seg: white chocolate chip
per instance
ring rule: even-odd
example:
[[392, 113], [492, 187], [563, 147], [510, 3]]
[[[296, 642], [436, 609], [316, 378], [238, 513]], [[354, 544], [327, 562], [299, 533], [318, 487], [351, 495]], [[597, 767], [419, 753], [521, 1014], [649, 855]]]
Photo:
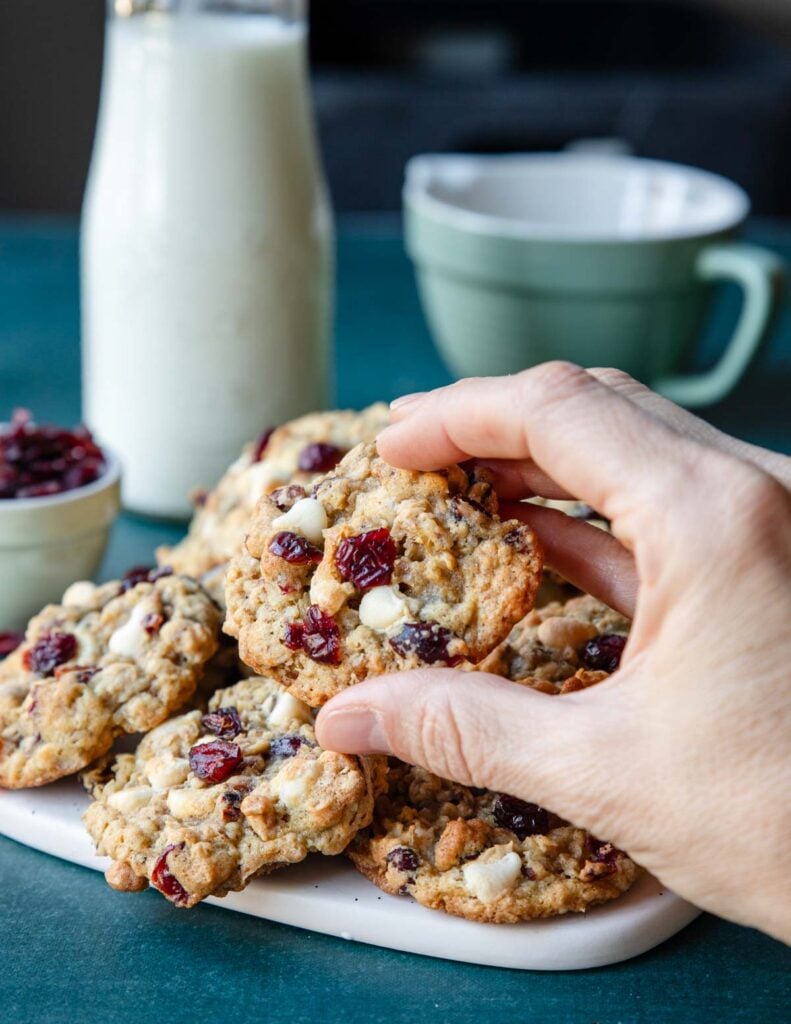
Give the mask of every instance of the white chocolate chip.
[[143, 620], [150, 609], [142, 603], [134, 606], [126, 623], [115, 631], [109, 639], [108, 648], [110, 652], [131, 658], [139, 657], [147, 636], [142, 624]]
[[205, 817], [211, 814], [214, 808], [217, 794], [213, 788], [204, 789], [176, 788], [169, 791], [167, 798], [168, 809], [172, 816], [180, 820]]
[[484, 859], [490, 851], [486, 851], [482, 856], [463, 865], [462, 870], [465, 883], [472, 893], [484, 903], [494, 902], [501, 895], [514, 887], [521, 874], [521, 858], [514, 850], [495, 860]]
[[320, 502], [316, 498], [307, 497], [299, 500], [285, 513], [273, 520], [272, 527], [276, 530], [288, 530], [302, 535], [315, 546], [323, 543], [323, 532], [328, 526], [328, 521], [326, 513]]
[[285, 729], [294, 722], [305, 723], [312, 723], [312, 717], [311, 712], [307, 705], [297, 699], [286, 691], [278, 695], [276, 702], [269, 715], [269, 722], [273, 727]]
[[145, 774], [154, 789], [162, 791], [181, 784], [187, 780], [190, 769], [188, 760], [184, 758], [177, 758], [166, 755], [150, 758], [145, 765]]
[[64, 593], [61, 602], [65, 607], [77, 607], [90, 604], [96, 592], [96, 585], [89, 581], [83, 580], [72, 583]]
[[383, 632], [399, 622], [407, 620], [409, 616], [409, 610], [406, 600], [394, 586], [386, 585], [371, 589], [364, 594], [359, 607], [359, 616], [362, 624], [372, 629]]
[[107, 802], [108, 806], [124, 814], [132, 813], [144, 807], [150, 800], [154, 792], [150, 787], [138, 786], [120, 790], [109, 795]]
[[322, 768], [317, 759], [301, 764], [296, 771], [293, 761], [270, 781], [270, 793], [288, 808], [295, 809], [304, 809], [308, 801], [309, 790], [318, 782], [322, 774]]

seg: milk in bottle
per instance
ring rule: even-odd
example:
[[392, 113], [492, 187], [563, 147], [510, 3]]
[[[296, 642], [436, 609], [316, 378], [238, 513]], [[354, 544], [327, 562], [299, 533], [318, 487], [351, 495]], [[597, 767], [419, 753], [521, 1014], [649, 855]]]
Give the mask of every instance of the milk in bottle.
[[116, 15], [109, 17], [99, 121], [81, 226], [84, 418], [123, 460], [125, 504], [135, 511], [179, 518], [189, 513], [189, 490], [214, 482], [245, 442], [268, 426], [327, 404], [331, 275], [331, 220], [317, 154], [307, 85], [305, 24], [298, 0], [265, 0], [233, 4], [172, 3], [170, 10], [134, 0], [115, 0]]

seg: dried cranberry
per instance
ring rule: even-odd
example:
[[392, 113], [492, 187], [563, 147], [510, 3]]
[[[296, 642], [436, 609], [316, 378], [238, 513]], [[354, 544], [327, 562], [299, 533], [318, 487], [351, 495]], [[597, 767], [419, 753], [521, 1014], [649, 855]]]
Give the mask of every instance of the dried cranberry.
[[344, 538], [338, 546], [335, 556], [335, 561], [342, 578], [352, 582], [359, 590], [365, 590], [390, 583], [397, 551], [388, 529], [382, 528], [354, 536]]
[[134, 566], [127, 571], [124, 575], [121, 582], [121, 594], [144, 582], [148, 582], [149, 573], [153, 571], [153, 568], [148, 566]]
[[162, 578], [167, 577], [173, 574], [173, 569], [169, 566], [154, 567], [146, 566], [134, 566], [125, 573], [122, 579], [120, 593], [124, 593], [132, 589], [142, 583], [152, 583]]
[[386, 859], [387, 863], [391, 865], [398, 871], [407, 873], [417, 870], [421, 859], [413, 849], [406, 847], [395, 847], [387, 854]]
[[273, 426], [264, 430], [255, 443], [252, 455], [252, 462], [257, 462], [261, 460], [267, 448], [271, 437], [275, 429]]
[[340, 638], [340, 631], [333, 617], [324, 613], [317, 605], [313, 605], [308, 609], [303, 622], [303, 650], [316, 662], [327, 664], [337, 664], [341, 661]]
[[242, 761], [242, 755], [240, 747], [236, 744], [220, 740], [197, 745], [191, 748], [189, 755], [190, 768], [198, 778], [215, 783], [222, 782], [230, 776]]
[[331, 444], [318, 442], [309, 444], [300, 452], [298, 459], [298, 469], [307, 472], [327, 472], [334, 468], [343, 457], [344, 453], [341, 449]]
[[521, 872], [522, 876], [529, 880], [536, 880], [536, 874], [534, 870], [526, 865], [521, 866]]
[[14, 651], [24, 640], [24, 633], [13, 631], [0, 632], [0, 660], [2, 660]]
[[67, 665], [61, 665], [55, 669], [54, 676], [58, 678], [67, 673], [72, 673], [76, 675], [77, 682], [86, 686], [99, 671], [99, 667], [94, 665], [77, 665], [73, 666]]
[[19, 409], [14, 412], [11, 424], [0, 432], [0, 498], [23, 498], [42, 497], [74, 489], [93, 482], [105, 471], [105, 457], [86, 428], [80, 427], [70, 430], [49, 426], [35, 426], [28, 410]]
[[291, 564], [304, 564], [321, 562], [323, 556], [321, 550], [317, 548], [301, 535], [288, 531], [281, 531], [274, 536], [269, 545], [269, 550], [275, 555], [282, 558]]
[[592, 835], [588, 835], [586, 842], [586, 852], [588, 859], [592, 860], [599, 863], [615, 863], [619, 856], [624, 856], [622, 851], [609, 842], [602, 841]]
[[144, 616], [142, 622], [142, 626], [147, 635], [152, 636], [158, 634], [165, 621], [164, 615], [152, 611]]
[[626, 637], [618, 634], [602, 634], [586, 642], [580, 654], [580, 659], [585, 667], [591, 670], [596, 670], [608, 672], [613, 672], [618, 669], [626, 642]]
[[168, 845], [155, 863], [151, 876], [151, 882], [164, 896], [176, 905], [186, 905], [189, 901], [189, 896], [186, 890], [170, 871], [167, 862], [168, 855], [174, 851], [178, 852], [184, 848], [184, 843]]
[[232, 739], [243, 731], [241, 720], [236, 708], [228, 706], [220, 708], [203, 716], [202, 723], [205, 728], [222, 739], [227, 740]]
[[301, 623], [290, 623], [286, 625], [282, 642], [287, 647], [292, 650], [299, 650], [303, 648], [304, 628]]
[[498, 794], [495, 800], [492, 813], [495, 821], [500, 827], [510, 830], [521, 840], [531, 835], [544, 834], [549, 831], [549, 812], [535, 804], [523, 801], [507, 794]]
[[586, 855], [589, 861], [597, 866], [590, 874], [596, 881], [609, 876], [618, 872], [618, 860], [624, 853], [611, 843], [603, 842], [592, 836], [588, 836], [586, 843]]
[[23, 656], [24, 668], [42, 675], [49, 675], [58, 666], [68, 661], [75, 656], [78, 648], [77, 638], [72, 634], [60, 632], [50, 632], [42, 635], [39, 639]]
[[293, 484], [278, 488], [269, 493], [269, 497], [277, 506], [282, 511], [287, 511], [299, 500], [306, 497], [306, 492], [301, 486]]
[[297, 735], [286, 735], [273, 740], [269, 748], [269, 755], [276, 758], [289, 758], [295, 756], [299, 751], [305, 742], [301, 736]]
[[390, 639], [390, 644], [397, 653], [405, 657], [415, 654], [423, 662], [430, 664], [442, 661], [451, 667], [457, 664], [462, 658], [449, 655], [449, 644], [455, 638], [451, 631], [432, 622], [407, 623], [396, 636]]

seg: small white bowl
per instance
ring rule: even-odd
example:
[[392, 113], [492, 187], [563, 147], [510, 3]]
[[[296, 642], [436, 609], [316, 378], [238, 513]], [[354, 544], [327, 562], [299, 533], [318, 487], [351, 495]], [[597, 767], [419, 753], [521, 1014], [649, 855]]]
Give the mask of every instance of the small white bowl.
[[67, 587], [74, 581], [92, 578], [99, 566], [107, 544], [111, 527], [120, 510], [120, 466], [116, 458], [103, 447], [106, 467], [102, 476], [90, 484], [52, 496], [0, 499], [0, 631], [22, 629], [30, 618], [49, 602], [58, 601]]

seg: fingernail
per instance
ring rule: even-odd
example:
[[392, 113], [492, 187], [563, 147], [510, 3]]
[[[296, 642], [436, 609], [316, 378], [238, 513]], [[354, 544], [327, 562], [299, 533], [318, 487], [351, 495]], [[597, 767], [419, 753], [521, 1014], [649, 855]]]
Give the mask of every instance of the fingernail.
[[416, 393], [408, 394], [395, 399], [391, 402], [389, 407], [392, 412], [400, 412], [410, 405], [415, 403], [424, 397], [425, 392], [418, 392]]
[[320, 715], [322, 745], [326, 748], [345, 753], [386, 753], [390, 751], [381, 715], [377, 712], [366, 708], [352, 708], [325, 712]]

